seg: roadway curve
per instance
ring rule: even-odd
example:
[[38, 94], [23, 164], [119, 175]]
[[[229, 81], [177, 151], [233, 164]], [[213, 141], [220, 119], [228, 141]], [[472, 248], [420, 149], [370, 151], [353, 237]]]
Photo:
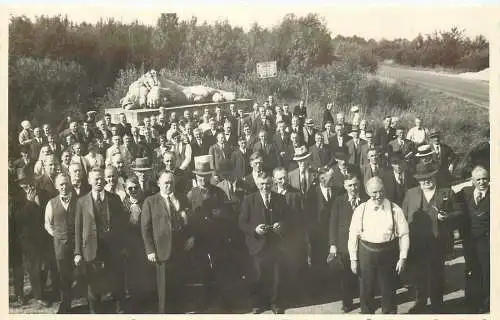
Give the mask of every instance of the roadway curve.
[[390, 78], [411, 84], [438, 91], [456, 97], [480, 107], [489, 109], [489, 82], [479, 80], [465, 79], [451, 75], [445, 75], [434, 72], [426, 71], [421, 71], [385, 65], [380, 65], [378, 71], [378, 75], [385, 78]]

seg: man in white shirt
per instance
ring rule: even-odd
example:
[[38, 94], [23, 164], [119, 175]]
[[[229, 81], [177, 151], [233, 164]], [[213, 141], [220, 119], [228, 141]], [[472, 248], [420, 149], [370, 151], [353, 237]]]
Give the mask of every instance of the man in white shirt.
[[354, 274], [360, 274], [360, 301], [362, 314], [373, 314], [375, 310], [374, 299], [375, 290], [374, 285], [378, 280], [382, 298], [382, 314], [397, 313], [396, 295], [397, 277], [405, 267], [409, 246], [409, 230], [407, 221], [401, 208], [384, 197], [383, 181], [378, 177], [372, 177], [366, 184], [366, 189], [370, 199], [356, 208], [353, 214], [349, 230], [348, 248], [351, 262], [351, 269]]
[[420, 118], [415, 118], [415, 126], [409, 129], [406, 138], [411, 141], [417, 146], [424, 144], [428, 139], [428, 136], [429, 132], [427, 128], [423, 128], [422, 126], [422, 122]]
[[57, 267], [62, 300], [59, 306], [58, 314], [71, 313], [71, 285], [73, 281], [73, 262], [74, 240], [74, 218], [77, 198], [73, 195], [69, 177], [65, 174], [57, 174], [55, 181], [55, 185], [59, 195], [51, 199], [47, 204], [45, 212], [45, 229], [50, 234], [53, 239], [54, 250]]

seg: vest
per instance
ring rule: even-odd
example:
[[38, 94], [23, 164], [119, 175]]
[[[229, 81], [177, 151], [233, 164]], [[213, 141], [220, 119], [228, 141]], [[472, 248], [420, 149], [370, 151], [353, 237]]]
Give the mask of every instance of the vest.
[[75, 216], [76, 200], [76, 196], [73, 195], [68, 207], [68, 210], [65, 209], [59, 196], [50, 200], [53, 216], [53, 225], [54, 235], [53, 239], [56, 258], [57, 260], [67, 258], [68, 255], [71, 256], [74, 249]]

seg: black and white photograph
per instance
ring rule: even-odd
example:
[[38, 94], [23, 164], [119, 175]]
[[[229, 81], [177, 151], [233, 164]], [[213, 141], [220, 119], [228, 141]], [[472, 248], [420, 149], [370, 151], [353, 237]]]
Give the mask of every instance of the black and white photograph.
[[12, 314], [225, 314], [354, 315], [387, 314], [396, 315], [490, 314], [490, 271], [490, 191], [490, 79], [499, 80], [493, 69], [493, 41], [500, 27], [500, 7], [488, 3], [478, 6], [438, 5], [319, 4], [187, 2], [122, 5], [109, 5], [9, 5], [3, 44], [7, 45], [6, 83], [8, 98], [6, 149], [8, 167], [6, 200], [8, 235], [8, 312]]

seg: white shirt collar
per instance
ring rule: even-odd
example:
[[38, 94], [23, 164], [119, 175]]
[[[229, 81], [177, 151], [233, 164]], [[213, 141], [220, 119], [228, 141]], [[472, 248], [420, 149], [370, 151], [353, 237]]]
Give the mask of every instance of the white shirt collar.
[[93, 189], [92, 194], [93, 200], [96, 201], [97, 199], [97, 194], [99, 194], [101, 201], [104, 200], [105, 195], [105, 191], [104, 190], [100, 192], [94, 191]]
[[424, 189], [422, 189], [423, 194], [427, 201], [428, 202], [432, 199], [436, 191], [436, 187], [435, 186], [432, 190]]

